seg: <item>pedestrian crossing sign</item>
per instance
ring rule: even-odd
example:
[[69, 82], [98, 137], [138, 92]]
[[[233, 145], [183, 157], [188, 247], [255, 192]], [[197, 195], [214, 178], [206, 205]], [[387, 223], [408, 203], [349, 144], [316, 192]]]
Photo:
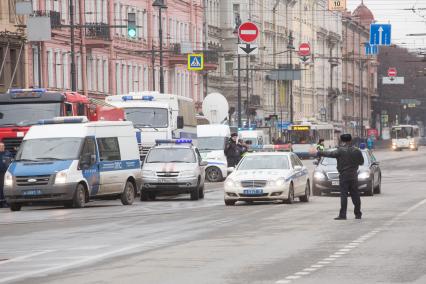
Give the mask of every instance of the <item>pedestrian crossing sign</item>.
[[188, 70], [197, 71], [203, 70], [204, 64], [204, 59], [203, 54], [188, 54]]

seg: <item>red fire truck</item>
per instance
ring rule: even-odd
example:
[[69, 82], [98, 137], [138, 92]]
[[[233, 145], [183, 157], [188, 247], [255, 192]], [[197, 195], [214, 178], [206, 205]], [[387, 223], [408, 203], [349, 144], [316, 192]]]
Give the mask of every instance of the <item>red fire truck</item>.
[[124, 120], [124, 110], [111, 106], [100, 100], [93, 100], [76, 92], [70, 92], [50, 91], [40, 88], [38, 89], [11, 89], [7, 94], [0, 94], [0, 139], [5, 145], [6, 149], [14, 154], [21, 143], [24, 136], [32, 125], [37, 124], [40, 119], [47, 119], [59, 116], [87, 116], [89, 120], [93, 121], [100, 120]]

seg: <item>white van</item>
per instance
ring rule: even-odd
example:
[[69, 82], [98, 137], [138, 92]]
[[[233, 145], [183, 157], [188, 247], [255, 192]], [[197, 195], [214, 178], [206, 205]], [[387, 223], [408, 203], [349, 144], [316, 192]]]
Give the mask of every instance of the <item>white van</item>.
[[59, 117], [52, 119], [39, 121], [39, 125], [32, 126], [24, 139], [15, 159], [10, 166], [4, 177], [4, 195], [12, 211], [19, 211], [23, 205], [29, 204], [50, 202], [61, 203], [67, 207], [82, 208], [91, 198], [120, 198], [123, 205], [131, 205], [141, 185], [141, 165], [135, 131], [131, 122], [113, 121], [88, 122], [86, 117]]
[[206, 169], [206, 179], [211, 182], [219, 182], [226, 178], [227, 174], [227, 159], [224, 152], [225, 146], [230, 138], [230, 128], [228, 125], [216, 124], [209, 124], [205, 125], [197, 125], [197, 147], [200, 153], [203, 160], [208, 162]]

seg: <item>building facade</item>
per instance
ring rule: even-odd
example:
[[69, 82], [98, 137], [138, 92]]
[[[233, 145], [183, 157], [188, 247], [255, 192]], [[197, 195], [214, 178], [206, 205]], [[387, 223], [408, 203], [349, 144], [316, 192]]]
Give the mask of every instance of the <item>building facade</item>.
[[9, 88], [20, 87], [28, 83], [28, 74], [25, 69], [26, 55], [27, 48], [25, 44], [25, 36], [22, 28], [15, 27], [23, 24], [23, 17], [16, 15], [15, 8], [15, 0], [0, 0], [0, 81], [0, 93], [6, 92]]
[[352, 14], [348, 12], [343, 15], [343, 91], [342, 98], [344, 99], [343, 108], [344, 113], [343, 118], [345, 132], [351, 133], [357, 136], [366, 135], [365, 130], [372, 126], [372, 101], [378, 96], [377, 89], [377, 68], [378, 64], [375, 56], [366, 56], [365, 51], [364, 44], [369, 42], [369, 25], [374, 21], [374, 17], [371, 11], [362, 2]]
[[[323, 120], [341, 121], [342, 113], [339, 95], [342, 89], [342, 62], [341, 58], [342, 30], [341, 14], [328, 11], [327, 1], [301, 0], [269, 0], [260, 2], [249, 0], [223, 1], [217, 0], [207, 0], [208, 43], [210, 49], [214, 49], [220, 54], [219, 67], [216, 71], [209, 73], [209, 92], [218, 92], [225, 95], [233, 109], [237, 108], [238, 65], [237, 48], [238, 39], [236, 32], [237, 18], [241, 22], [250, 21], [255, 23], [260, 31], [259, 37], [256, 43], [259, 48], [259, 54], [248, 57], [244, 56], [240, 57], [243, 110], [243, 117], [265, 124], [269, 115], [276, 114], [279, 120], [287, 122], [290, 118], [290, 96], [293, 95], [293, 120]], [[289, 80], [275, 81], [271, 80], [270, 74], [273, 69], [289, 69], [290, 65], [301, 72], [301, 80], [295, 80], [292, 84]], [[301, 43], [307, 43], [311, 46], [312, 54], [305, 62], [298, 57], [297, 49]], [[249, 67], [248, 77], [246, 71], [247, 59]], [[292, 49], [290, 43], [290, 35], [292, 39]]]
[[[106, 95], [123, 94], [146, 90], [160, 90], [159, 15], [159, 8], [152, 5], [154, 1], [117, 0], [113, 1], [101, 0], [75, 0], [74, 5], [75, 14], [74, 22], [77, 26], [75, 30], [75, 57], [77, 90], [89, 96], [102, 98]], [[162, 8], [161, 21], [163, 44], [164, 89], [166, 93], [172, 93], [192, 98], [196, 101], [201, 101], [203, 97], [203, 86], [201, 74], [187, 70], [187, 57], [180, 48], [184, 45], [195, 51], [202, 49], [203, 31], [203, 11], [202, 0], [194, 1], [185, 0], [175, 1], [169, 0], [166, 7]], [[36, 14], [50, 15], [52, 24], [52, 40], [41, 43], [41, 76], [38, 75], [38, 43], [30, 43], [29, 54], [29, 83], [51, 89], [66, 90], [71, 88], [70, 28], [65, 26], [70, 24], [69, 1], [33, 0], [33, 8]], [[136, 13], [137, 37], [131, 38], [127, 35], [128, 13]], [[41, 77], [41, 85], [37, 80]]]

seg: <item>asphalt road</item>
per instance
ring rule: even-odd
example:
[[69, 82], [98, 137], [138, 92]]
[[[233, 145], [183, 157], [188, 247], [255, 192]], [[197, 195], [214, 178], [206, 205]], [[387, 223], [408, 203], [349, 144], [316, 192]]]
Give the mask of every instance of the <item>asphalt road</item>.
[[[174, 283], [416, 283], [426, 283], [426, 244], [424, 240], [426, 236], [426, 148], [418, 152], [378, 152], [377, 156], [380, 161], [383, 175], [382, 194], [362, 198], [363, 220], [355, 220], [350, 212], [346, 221], [333, 221], [338, 212], [339, 200], [336, 196], [312, 197], [310, 203], [296, 203], [292, 205], [271, 203], [249, 205], [242, 203], [232, 207], [225, 207], [223, 201], [222, 184], [209, 184], [205, 200], [191, 201], [185, 195], [153, 202], [137, 202], [132, 206], [122, 206], [119, 201], [105, 201], [93, 202], [85, 209], [65, 209], [58, 207], [26, 207], [20, 212], [10, 212], [6, 209], [0, 209], [0, 283], [14, 282], [23, 283]], [[305, 161], [309, 168], [313, 168], [312, 161]]]

